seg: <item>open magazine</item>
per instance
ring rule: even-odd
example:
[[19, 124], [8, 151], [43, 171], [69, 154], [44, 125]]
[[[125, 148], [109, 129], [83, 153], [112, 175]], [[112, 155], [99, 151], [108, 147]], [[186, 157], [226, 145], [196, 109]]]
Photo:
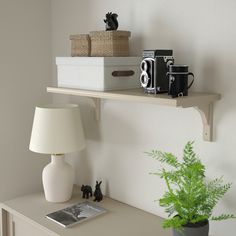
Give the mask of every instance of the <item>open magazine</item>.
[[46, 215], [46, 219], [47, 218], [53, 221], [66, 228], [74, 225], [81, 222], [99, 215], [106, 212], [107, 211], [103, 208], [98, 206], [93, 203], [86, 201], [87, 202], [79, 203], [74, 205], [58, 211]]

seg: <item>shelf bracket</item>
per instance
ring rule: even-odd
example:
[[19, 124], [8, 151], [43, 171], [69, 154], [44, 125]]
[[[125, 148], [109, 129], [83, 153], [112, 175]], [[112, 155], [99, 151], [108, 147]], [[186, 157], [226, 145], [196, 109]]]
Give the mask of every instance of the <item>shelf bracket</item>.
[[203, 140], [206, 141], [212, 141], [213, 137], [212, 135], [213, 125], [213, 103], [210, 103], [206, 104], [199, 104], [195, 109], [200, 113], [203, 125]]
[[95, 118], [98, 122], [100, 119], [101, 105], [101, 99], [99, 98], [91, 98], [93, 101], [95, 108]]

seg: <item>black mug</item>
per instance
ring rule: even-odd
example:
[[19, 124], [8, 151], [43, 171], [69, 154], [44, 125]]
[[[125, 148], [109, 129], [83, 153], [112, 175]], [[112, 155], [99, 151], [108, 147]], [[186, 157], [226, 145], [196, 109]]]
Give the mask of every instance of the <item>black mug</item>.
[[[169, 68], [169, 72], [167, 72], [167, 77], [169, 81], [169, 85], [168, 94], [172, 96], [172, 98], [177, 97], [183, 96], [187, 96], [188, 94], [188, 90], [192, 85], [194, 81], [194, 74], [190, 72], [188, 72], [188, 66], [186, 65], [170, 65]], [[190, 74], [193, 78], [190, 84], [188, 84], [188, 77]]]

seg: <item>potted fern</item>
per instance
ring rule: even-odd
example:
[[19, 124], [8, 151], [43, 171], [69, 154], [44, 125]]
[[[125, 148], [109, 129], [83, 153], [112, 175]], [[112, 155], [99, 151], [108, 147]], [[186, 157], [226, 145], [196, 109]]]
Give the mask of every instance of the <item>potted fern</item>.
[[157, 172], [151, 174], [157, 175], [165, 181], [167, 188], [167, 190], [163, 196], [159, 201], [160, 206], [164, 207], [166, 213], [168, 213], [169, 217], [163, 221], [163, 228], [173, 228], [173, 236], [208, 236], [209, 230], [209, 220], [214, 220], [219, 221], [236, 217], [231, 214], [223, 214], [219, 216], [212, 216], [213, 209], [217, 203], [230, 188], [232, 184], [228, 183], [224, 184], [222, 178], [217, 178], [208, 182], [205, 177], [205, 167], [197, 156], [193, 149], [193, 142], [189, 142], [184, 146], [183, 161], [179, 161], [173, 154], [154, 150], [150, 152], [146, 152], [147, 155], [157, 160], [168, 168], [163, 167]]

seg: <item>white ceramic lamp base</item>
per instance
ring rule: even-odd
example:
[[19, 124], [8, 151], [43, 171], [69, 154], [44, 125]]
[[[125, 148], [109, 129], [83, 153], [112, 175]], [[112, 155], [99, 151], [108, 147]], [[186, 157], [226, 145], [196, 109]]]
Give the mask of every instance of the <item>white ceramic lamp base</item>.
[[65, 160], [65, 156], [63, 155], [52, 155], [51, 158], [51, 163], [50, 163], [44, 168], [42, 176], [44, 191], [46, 200], [50, 202], [63, 202], [67, 201], [71, 198], [72, 194], [73, 187], [74, 181], [74, 171], [71, 165], [68, 164]]

